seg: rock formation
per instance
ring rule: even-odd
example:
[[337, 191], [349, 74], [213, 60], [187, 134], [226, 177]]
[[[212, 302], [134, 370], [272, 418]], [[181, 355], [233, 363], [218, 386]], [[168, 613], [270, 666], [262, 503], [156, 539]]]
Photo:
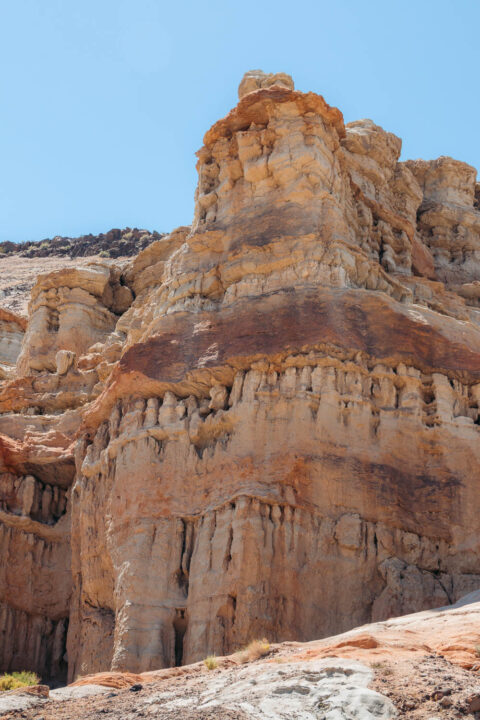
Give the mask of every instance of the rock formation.
[[110, 259], [115, 260], [115, 264], [120, 270], [129, 259], [163, 236], [159, 232], [126, 228], [124, 230], [114, 229], [98, 236], [89, 235], [76, 238], [58, 237], [37, 242], [28, 242], [16, 244], [12, 242], [0, 242], [0, 308], [22, 315], [26, 315], [29, 297], [37, 275], [70, 268], [78, 270], [98, 261], [105, 266], [111, 264]]
[[26, 321], [24, 317], [18, 316], [4, 308], [0, 308], [0, 376], [3, 380], [7, 374], [8, 366], [16, 365], [15, 364], [21, 348], [26, 326]]
[[0, 257], [12, 255], [28, 258], [36, 258], [63, 257], [77, 258], [96, 255], [103, 253], [102, 257], [122, 257], [136, 255], [139, 251], [144, 249], [152, 242], [163, 236], [155, 231], [151, 232], [146, 229], [128, 228], [121, 229], [116, 228], [96, 236], [91, 234], [74, 238], [58, 236], [40, 241], [29, 241], [17, 244], [10, 241], [0, 242]]
[[479, 407], [480, 395], [479, 259], [480, 231], [479, 191], [473, 168], [451, 159], [399, 162], [401, 141], [367, 119], [344, 125], [342, 114], [315, 94], [296, 91], [289, 76], [264, 76], [256, 70], [241, 81], [239, 104], [207, 132], [198, 155], [194, 223], [155, 241], [124, 267], [98, 265], [40, 276], [32, 292], [28, 322], [14, 378], [6, 378], [0, 391], [2, 557], [11, 558], [0, 591], [0, 665], [6, 669], [28, 665], [43, 675], [62, 673], [68, 661], [69, 677], [107, 669], [137, 672], [194, 662], [209, 653], [226, 654], [258, 635], [274, 641], [309, 640], [348, 630], [356, 625], [449, 603], [480, 585]]

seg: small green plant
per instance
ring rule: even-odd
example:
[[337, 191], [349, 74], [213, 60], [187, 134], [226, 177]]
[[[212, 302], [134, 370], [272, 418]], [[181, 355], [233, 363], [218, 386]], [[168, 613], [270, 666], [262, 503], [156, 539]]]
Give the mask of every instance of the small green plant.
[[208, 670], [213, 670], [217, 668], [218, 667], [218, 663], [216, 658], [215, 655], [209, 655], [211, 656], [207, 656], [204, 660], [204, 663]]
[[103, 258], [109, 258], [110, 256], [110, 252], [107, 250], [103, 250], [99, 252], [99, 256]]
[[0, 692], [7, 691], [38, 684], [40, 679], [35, 673], [27, 671], [22, 671], [20, 672], [6, 673], [0, 676]]

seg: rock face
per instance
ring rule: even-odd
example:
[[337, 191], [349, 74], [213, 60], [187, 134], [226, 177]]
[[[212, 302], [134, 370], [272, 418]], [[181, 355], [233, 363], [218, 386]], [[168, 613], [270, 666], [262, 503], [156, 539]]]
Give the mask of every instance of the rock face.
[[[123, 268], [95, 266], [40, 276], [32, 292], [29, 319], [14, 379], [5, 380], [0, 391], [0, 427], [6, 501], [0, 521], [13, 523], [20, 536], [11, 547], [30, 542], [38, 576], [49, 590], [52, 605], [37, 604], [38, 624], [69, 619], [67, 649], [69, 677], [107, 669], [137, 672], [194, 662], [210, 653], [225, 654], [259, 635], [274, 641], [315, 639], [365, 623], [449, 603], [480, 585], [479, 407], [480, 395], [480, 331], [476, 287], [479, 282], [480, 216], [474, 169], [450, 159], [399, 163], [401, 140], [366, 119], [345, 126], [341, 113], [315, 94], [295, 91], [289, 76], [265, 76], [256, 70], [241, 81], [239, 105], [207, 132], [199, 155], [194, 224], [158, 239]], [[12, 613], [31, 612], [11, 589], [5, 596], [4, 648], [3, 667], [18, 666], [15, 623], [8, 619]], [[39, 549], [46, 529], [57, 537], [58, 559], [45, 570]], [[57, 497], [50, 515], [33, 498], [48, 487]], [[49, 586], [50, 568], [70, 583]], [[41, 659], [30, 663], [42, 674], [55, 672]], [[58, 493], [68, 488], [65, 508]]]
[[284, 73], [267, 74], [260, 70], [253, 70], [246, 73], [242, 79], [238, 89], [238, 94], [239, 100], [248, 93], [255, 91], [261, 88], [271, 87], [273, 85], [280, 85], [292, 90], [294, 89], [294, 83], [292, 77]]
[[58, 350], [69, 350], [81, 354], [97, 342], [104, 340], [115, 328], [117, 316], [128, 308], [133, 299], [132, 291], [126, 286], [120, 284], [118, 275], [112, 267], [93, 264], [81, 269], [69, 268], [57, 272], [39, 276], [31, 294], [29, 309], [29, 321], [25, 339], [17, 364], [19, 375], [27, 374], [31, 371], [54, 370], [56, 363], [56, 354]]
[[20, 352], [26, 325], [26, 319], [3, 308], [0, 308], [0, 377], [5, 376], [9, 366], [14, 366]]

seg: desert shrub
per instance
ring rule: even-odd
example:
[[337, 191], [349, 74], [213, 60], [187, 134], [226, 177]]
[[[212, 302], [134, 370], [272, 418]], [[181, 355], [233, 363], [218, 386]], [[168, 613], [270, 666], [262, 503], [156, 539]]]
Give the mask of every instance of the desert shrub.
[[217, 668], [218, 667], [218, 663], [216, 657], [213, 655], [209, 655], [211, 656], [206, 657], [204, 661], [204, 663], [208, 670], [213, 670]]
[[107, 250], [101, 250], [99, 254], [100, 257], [106, 258], [110, 257], [110, 252]]
[[250, 642], [246, 647], [235, 654], [235, 656], [238, 662], [243, 663], [252, 662], [266, 655], [270, 650], [270, 643], [264, 638], [262, 639], [257, 639]]
[[0, 692], [39, 684], [40, 679], [35, 673], [27, 671], [6, 673], [0, 677]]

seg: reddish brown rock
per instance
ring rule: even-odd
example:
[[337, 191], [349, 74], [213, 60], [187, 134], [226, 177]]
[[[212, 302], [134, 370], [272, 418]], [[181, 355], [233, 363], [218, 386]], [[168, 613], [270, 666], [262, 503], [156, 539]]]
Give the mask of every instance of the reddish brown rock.
[[435, 270], [435, 266], [432, 254], [419, 238], [415, 236], [412, 242], [412, 269], [414, 274], [426, 277], [430, 279], [436, 279]]

